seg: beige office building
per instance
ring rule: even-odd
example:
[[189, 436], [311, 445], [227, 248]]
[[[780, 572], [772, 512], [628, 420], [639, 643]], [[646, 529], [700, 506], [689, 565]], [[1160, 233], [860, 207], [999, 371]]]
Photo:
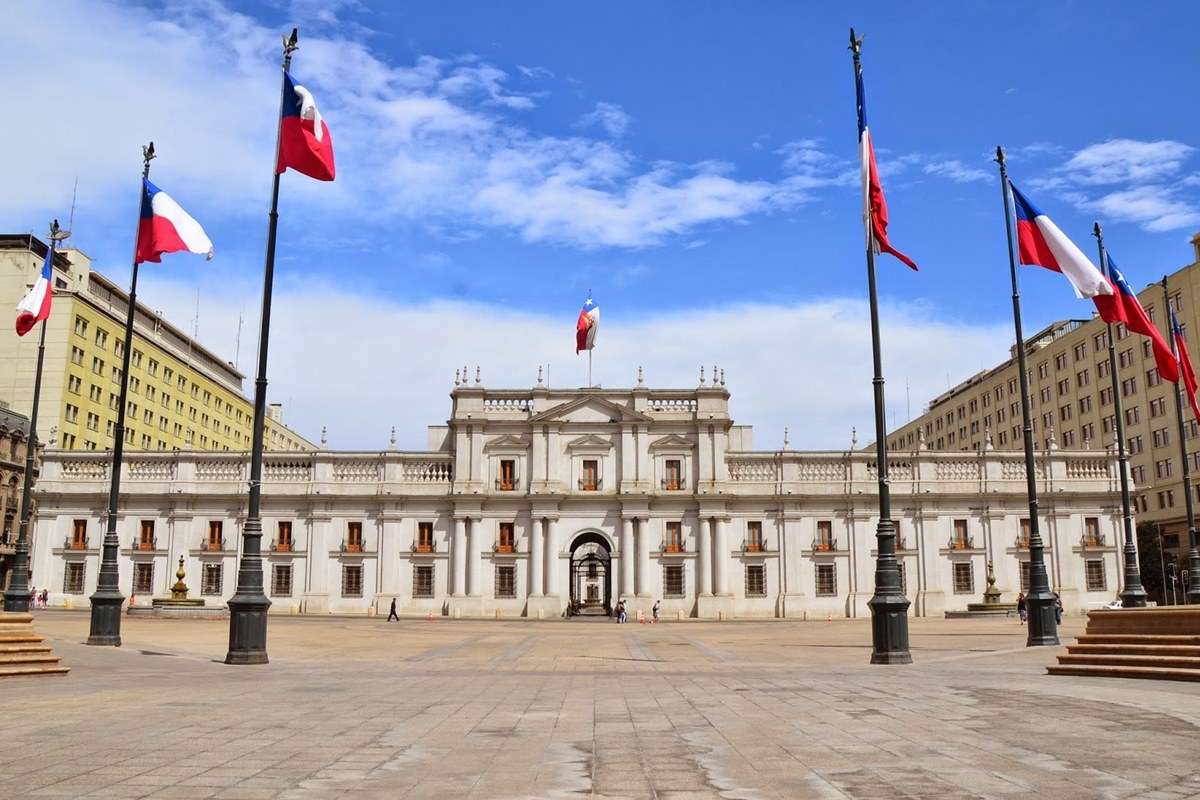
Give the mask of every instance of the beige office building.
[[[1035, 443], [1038, 448], [1115, 449], [1115, 416], [1105, 323], [1094, 315], [1088, 320], [1061, 320], [1026, 338]], [[1136, 521], [1161, 523], [1166, 553], [1187, 551], [1185, 501], [1175, 402], [1170, 383], [1160, 380], [1148, 339], [1114, 325], [1119, 381]], [[890, 451], [933, 450], [983, 451], [989, 443], [997, 450], [1022, 449], [1019, 379], [1015, 346], [1008, 361], [970, 377], [932, 400], [923, 414], [888, 435]], [[1179, 318], [1194, 359], [1200, 350], [1200, 254], [1200, 236], [1192, 237], [1194, 262], [1167, 276], [1169, 299]], [[1167, 326], [1162, 285], [1154, 282], [1137, 293], [1142, 305], [1165, 335]], [[1191, 473], [1200, 472], [1200, 428], [1184, 401], [1185, 429]]]
[[[124, 328], [128, 306], [128, 292], [91, 267], [90, 257], [78, 250], [68, 249], [55, 253], [52, 284], [54, 295], [51, 315], [46, 324], [46, 343], [38, 433], [41, 441], [69, 450], [107, 450], [113, 446], [118, 404]], [[126, 419], [126, 448], [137, 450], [176, 450], [228, 451], [250, 449], [254, 404], [243, 395], [243, 374], [155, 312], [139, 304], [136, 309]], [[39, 329], [19, 338], [11, 328], [0, 336], [0, 399], [18, 413], [29, 415], [32, 403]], [[48, 254], [47, 245], [29, 234], [0, 234], [0, 306], [14, 308], [35, 280]], [[314, 450], [315, 446], [282, 423], [282, 408], [273, 405], [266, 421], [266, 449], [276, 451]]]

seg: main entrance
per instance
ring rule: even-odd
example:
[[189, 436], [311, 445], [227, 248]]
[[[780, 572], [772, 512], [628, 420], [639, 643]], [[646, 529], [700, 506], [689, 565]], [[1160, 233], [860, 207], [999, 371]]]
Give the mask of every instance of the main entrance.
[[609, 615], [611, 611], [612, 582], [611, 553], [607, 541], [596, 532], [584, 532], [577, 536], [571, 546], [570, 573], [570, 613], [584, 615]]

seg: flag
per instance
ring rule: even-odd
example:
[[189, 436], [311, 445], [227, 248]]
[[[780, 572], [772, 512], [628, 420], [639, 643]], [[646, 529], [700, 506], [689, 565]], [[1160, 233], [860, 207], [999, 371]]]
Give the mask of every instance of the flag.
[[276, 174], [281, 174], [289, 167], [307, 176], [324, 181], [334, 181], [335, 169], [332, 138], [312, 95], [304, 86], [295, 83], [290, 75], [285, 74]]
[[1092, 298], [1101, 319], [1109, 323], [1128, 323], [1128, 317], [1121, 299], [1122, 295], [1118, 288], [1117, 279], [1118, 271], [1106, 251], [1102, 259], [1101, 268], [1104, 277], [1115, 291], [1111, 294], [1098, 294]]
[[590, 296], [583, 304], [577, 321], [576, 338], [576, 352], [593, 349], [598, 328], [600, 312]]
[[913, 260], [893, 247], [888, 238], [888, 210], [878, 172], [872, 140], [868, 127], [865, 106], [865, 95], [861, 67], [856, 72], [856, 91], [862, 184], [864, 199], [864, 217], [868, 246], [874, 248], [876, 252], [888, 252], [914, 270], [918, 268]]
[[213, 245], [201, 226], [172, 198], [143, 177], [143, 193], [135, 259], [137, 263], [161, 262], [161, 254], [184, 251], [205, 255], [210, 261], [213, 254]]
[[1063, 274], [1071, 284], [1078, 298], [1092, 298], [1098, 295], [1113, 293], [1113, 289], [1102, 274], [1041, 210], [1035, 206], [1009, 181], [1017, 217], [1017, 235], [1019, 247], [1019, 259], [1022, 264], [1040, 266]]
[[1197, 378], [1192, 365], [1184, 336], [1183, 331], [1173, 310], [1170, 313], [1172, 334], [1177, 352], [1178, 362], [1187, 394], [1187, 398], [1194, 415], [1194, 419], [1200, 423], [1200, 404], [1197, 400]]
[[15, 327], [18, 336], [24, 336], [40, 321], [47, 320], [51, 312], [52, 294], [52, 267], [55, 254], [55, 242], [52, 237], [39, 276], [30, 290], [17, 305], [17, 313]]
[[1160, 375], [1164, 380], [1175, 382], [1179, 379], [1178, 363], [1168, 344], [1141, 304], [1133, 290], [1110, 256], [1106, 252], [1106, 259], [1113, 288], [1116, 289], [1116, 301], [1121, 306], [1125, 324], [1129, 331], [1149, 337], [1152, 343], [1154, 356]]

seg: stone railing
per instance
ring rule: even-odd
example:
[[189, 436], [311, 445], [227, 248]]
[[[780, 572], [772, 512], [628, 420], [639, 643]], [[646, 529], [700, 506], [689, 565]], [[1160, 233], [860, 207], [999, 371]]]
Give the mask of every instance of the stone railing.
[[[730, 452], [725, 456], [731, 492], [744, 494], [871, 493], [877, 491], [878, 471], [874, 453], [869, 451], [823, 452], [777, 451], [773, 452]], [[1016, 451], [989, 451], [981, 453], [906, 451], [889, 457], [889, 483], [894, 493], [915, 493], [927, 491], [977, 493], [985, 491], [1024, 492], [1026, 475], [1023, 453]], [[1050, 491], [1057, 487], [1075, 490], [1106, 492], [1115, 491], [1118, 472], [1115, 458], [1092, 451], [1042, 451], [1035, 456], [1035, 475], [1041, 491]]]
[[145, 480], [150, 481], [171, 480], [174, 476], [174, 461], [170, 460], [154, 459], [131, 458], [126, 460], [126, 473], [130, 480]]
[[663, 396], [655, 394], [648, 399], [648, 407], [651, 412], [660, 413], [695, 413], [699, 404], [695, 397], [679, 396], [680, 397]]
[[532, 397], [502, 397], [485, 397], [483, 404], [484, 410], [490, 412], [527, 412], [532, 406]]
[[61, 469], [64, 479], [88, 480], [108, 479], [111, 457], [105, 457], [85, 456], [63, 461]]
[[340, 459], [333, 462], [332, 474], [334, 481], [345, 482], [373, 482], [379, 479], [381, 463], [378, 459]]
[[307, 455], [283, 458], [275, 458], [265, 457], [263, 467], [263, 478], [265, 482], [277, 481], [282, 482], [304, 482], [312, 479], [312, 461]]

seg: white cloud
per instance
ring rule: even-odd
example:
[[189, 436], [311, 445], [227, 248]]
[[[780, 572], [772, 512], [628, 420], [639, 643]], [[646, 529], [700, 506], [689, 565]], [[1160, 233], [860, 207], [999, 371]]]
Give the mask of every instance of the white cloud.
[[[549, 364], [553, 387], [582, 386], [586, 379], [585, 358], [574, 354], [574, 317], [521, 313], [499, 307], [441, 301], [411, 305], [315, 282], [276, 285], [270, 358], [270, 398], [285, 403], [285, 418], [302, 433], [314, 439], [326, 425], [333, 447], [383, 449], [393, 424], [403, 448], [425, 447], [424, 425], [444, 422], [455, 368], [481, 366], [484, 385], [496, 388], [532, 387], [539, 364]], [[653, 387], [684, 388], [696, 386], [699, 365], [724, 367], [736, 422], [755, 425], [757, 448], [778, 447], [786, 425], [797, 448], [846, 448], [851, 426], [858, 427], [860, 443], [870, 440], [872, 413], [870, 338], [865, 304], [859, 300], [831, 299], [788, 305], [734, 305], [710, 309], [640, 315], [636, 319], [604, 318], [595, 352], [595, 379], [607, 387], [632, 386], [640, 364]], [[884, 362], [890, 390], [889, 421], [905, 422], [903, 382], [908, 379], [913, 399], [920, 403], [945, 389], [945, 374], [969, 375], [1004, 358], [1012, 332], [1006, 325], [983, 326], [932, 316], [927, 308], [885, 304], [883, 310]], [[213, 280], [203, 286], [201, 336], [219, 353], [232, 354], [238, 314], [248, 296], [257, 299], [258, 285]], [[174, 321], [191, 319], [195, 306], [195, 287], [152, 272], [140, 294]], [[241, 347], [243, 369], [251, 373], [255, 320], [247, 319]], [[322, 380], [312, 380], [313, 363], [322, 364]]]
[[1072, 182], [1087, 185], [1098, 185], [1155, 181], [1176, 173], [1196, 149], [1181, 142], [1163, 140], [1150, 142], [1127, 139], [1113, 139], [1083, 148], [1074, 154], [1061, 169]]
[[[371, 36], [344, 37], [326, 24], [303, 38], [292, 68], [317, 96], [334, 137], [339, 179], [331, 185], [288, 179], [288, 213], [312, 230], [339, 234], [348, 219], [382, 225], [406, 220], [456, 239], [486, 225], [514, 232], [527, 241], [548, 241], [582, 247], [643, 247], [703, 226], [770, 210], [786, 200], [768, 201], [792, 189], [762, 181], [743, 181], [713, 164], [642, 164], [635, 153], [590, 136], [551, 137], [531, 130], [523, 112], [535, 106], [534, 96], [511, 90], [504, 70], [470, 56], [446, 59], [425, 55], [403, 65], [387, 62], [368, 47]], [[23, 191], [0, 196], [0, 214], [40, 221], [48, 213], [61, 214], [76, 175], [80, 178], [80, 218], [95, 219], [132, 203], [141, 144], [153, 138], [161, 153], [153, 174], [194, 214], [214, 222], [262, 212], [268, 183], [278, 103], [279, 33], [213, 0], [178, 0], [163, 11], [108, 2], [63, 1], [51, 19], [37, 3], [8, 4], [0, 48], [21, 70], [0, 70], [0, 91], [9, 106], [31, 109], [35, 123], [4, 127], [5, 152], [22, 154], [8, 165], [5, 178]], [[617, 105], [597, 106], [597, 121], [614, 135], [629, 122]], [[70, 111], [57, 111], [47, 124], [35, 113], [72, 86]], [[539, 68], [526, 67], [521, 74], [540, 77]], [[334, 12], [356, 8], [344, 2]]]
[[554, 78], [554, 73], [547, 68], [539, 66], [534, 66], [518, 65], [517, 68], [525, 77], [533, 80]]
[[1200, 225], [1200, 209], [1194, 204], [1179, 200], [1174, 189], [1160, 185], [1146, 185], [1109, 193], [1093, 200], [1083, 200], [1084, 206], [1114, 220], [1138, 223], [1150, 232], [1160, 232], [1184, 228], [1193, 228]]
[[601, 128], [612, 138], [620, 138], [626, 131], [631, 121], [631, 117], [617, 104], [605, 102], [598, 102], [593, 110], [579, 119], [578, 126], [584, 128], [595, 126]]
[[957, 183], [965, 183], [988, 180], [991, 176], [981, 169], [968, 166], [958, 160], [945, 160], [943, 161], [932, 161], [924, 165], [923, 169], [925, 173], [944, 177]]

